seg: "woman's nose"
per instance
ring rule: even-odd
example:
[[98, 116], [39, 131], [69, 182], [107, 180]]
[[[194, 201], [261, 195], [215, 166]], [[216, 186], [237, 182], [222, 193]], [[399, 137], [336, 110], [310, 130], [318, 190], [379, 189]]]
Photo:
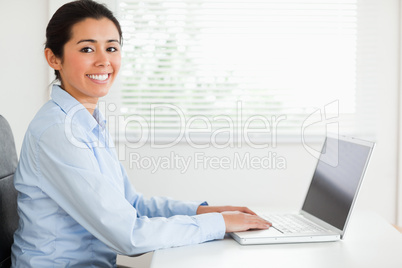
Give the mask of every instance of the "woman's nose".
[[109, 58], [107, 54], [107, 52], [103, 51], [99, 51], [101, 52], [98, 52], [96, 63], [97, 66], [110, 66], [110, 62]]

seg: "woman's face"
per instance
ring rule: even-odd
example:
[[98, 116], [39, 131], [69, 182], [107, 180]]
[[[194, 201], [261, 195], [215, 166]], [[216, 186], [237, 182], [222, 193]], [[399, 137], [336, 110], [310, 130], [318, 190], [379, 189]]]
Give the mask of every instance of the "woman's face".
[[64, 45], [63, 58], [60, 65], [60, 71], [63, 89], [75, 98], [82, 103], [97, 103], [99, 97], [105, 96], [108, 92], [116, 77], [121, 65], [120, 40], [119, 32], [113, 22], [106, 18], [98, 19], [88, 18], [76, 24], [72, 28], [72, 38]]

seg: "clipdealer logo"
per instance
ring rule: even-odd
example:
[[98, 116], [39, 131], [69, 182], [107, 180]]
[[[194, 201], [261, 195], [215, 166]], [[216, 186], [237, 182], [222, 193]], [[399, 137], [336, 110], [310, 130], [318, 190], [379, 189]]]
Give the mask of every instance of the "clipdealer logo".
[[334, 139], [334, 142], [331, 142], [331, 154], [337, 156], [330, 158], [326, 156], [326, 151], [324, 147], [322, 151], [316, 150], [312, 147], [307, 144], [306, 139], [306, 130], [311, 127], [318, 124], [320, 125], [325, 124], [325, 137], [329, 134], [335, 137], [339, 137], [339, 99], [327, 104], [321, 108], [316, 110], [307, 117], [304, 121], [302, 125], [301, 132], [301, 138], [302, 144], [305, 150], [316, 159], [320, 159], [327, 164], [336, 167], [339, 162], [338, 153], [339, 155], [339, 143], [338, 139]]

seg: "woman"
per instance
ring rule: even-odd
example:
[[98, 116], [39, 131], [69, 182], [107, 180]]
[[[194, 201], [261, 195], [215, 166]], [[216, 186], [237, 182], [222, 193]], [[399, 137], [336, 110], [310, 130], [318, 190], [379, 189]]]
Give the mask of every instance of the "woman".
[[226, 232], [247, 230], [251, 228], [267, 229], [271, 225], [245, 207], [212, 207], [200, 202], [182, 202], [160, 197], [145, 199], [132, 188], [123, 167], [118, 160], [109, 134], [105, 128], [105, 121], [97, 107], [98, 99], [107, 94], [120, 68], [122, 35], [119, 23], [106, 7], [90, 0], [83, 0], [69, 3], [61, 7], [51, 19], [46, 30], [45, 56], [49, 66], [55, 70], [56, 78], [62, 84], [53, 86], [51, 98], [39, 111], [31, 123], [26, 133], [15, 178], [15, 186], [19, 192], [18, 203], [20, 222], [14, 237], [12, 252], [13, 267], [116, 267], [116, 253], [131, 255], [168, 247], [187, 245], [222, 238]]

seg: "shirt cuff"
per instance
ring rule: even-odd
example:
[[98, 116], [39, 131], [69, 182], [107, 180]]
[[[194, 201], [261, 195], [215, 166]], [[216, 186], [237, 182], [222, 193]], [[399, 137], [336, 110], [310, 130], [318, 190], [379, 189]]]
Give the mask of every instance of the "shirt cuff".
[[218, 213], [204, 213], [206, 214], [202, 214], [194, 216], [193, 217], [194, 219], [201, 228], [201, 236], [202, 242], [207, 241], [218, 239], [223, 239], [225, 235], [226, 229], [226, 227], [222, 214]]
[[186, 202], [186, 211], [182, 211], [182, 215], [187, 215], [192, 216], [197, 215], [197, 211], [199, 206], [208, 206], [208, 204], [205, 200], [204, 202], [198, 201], [200, 202]]

